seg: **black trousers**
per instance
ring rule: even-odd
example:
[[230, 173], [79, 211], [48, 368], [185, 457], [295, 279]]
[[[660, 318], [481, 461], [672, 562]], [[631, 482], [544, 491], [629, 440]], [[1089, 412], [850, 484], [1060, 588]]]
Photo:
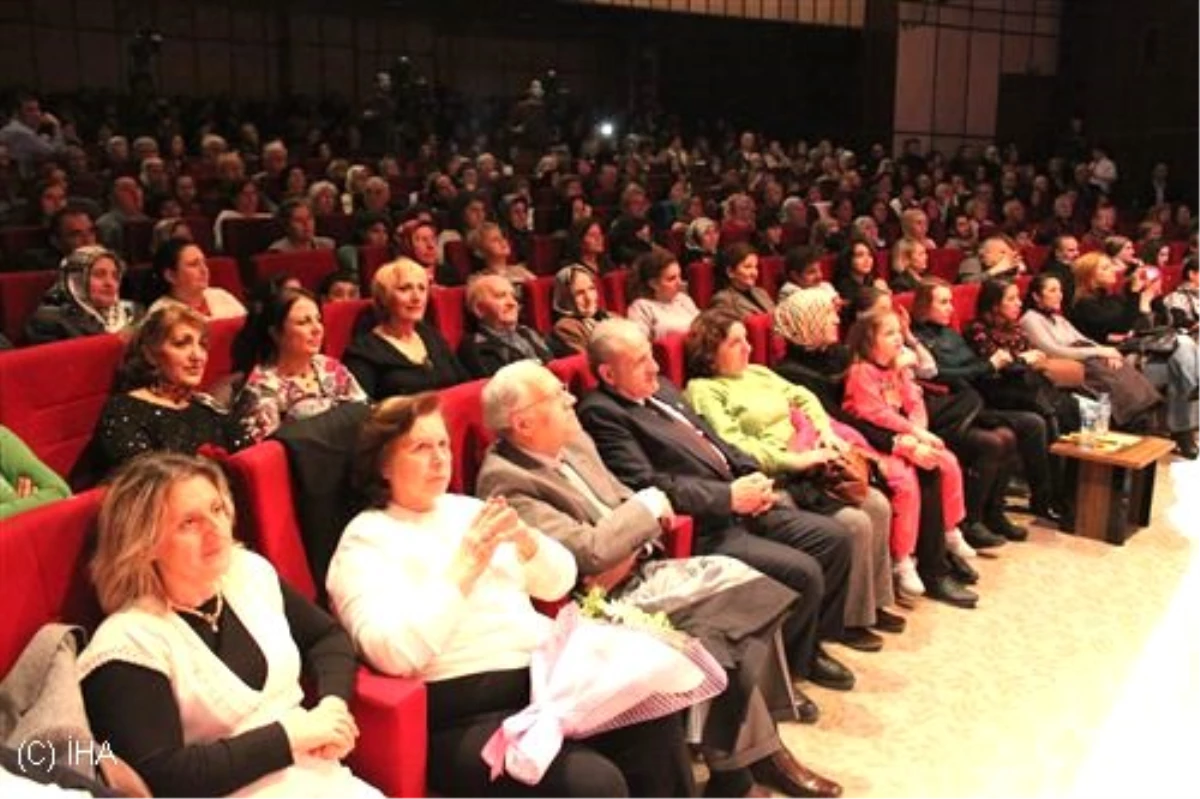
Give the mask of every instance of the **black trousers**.
[[791, 667], [800, 677], [809, 675], [819, 640], [835, 640], [844, 633], [844, 609], [847, 595], [851, 552], [851, 533], [840, 523], [830, 517], [797, 509], [788, 502], [781, 501], [776, 507], [757, 517], [740, 517], [727, 527], [713, 532], [703, 530], [698, 537], [700, 554], [721, 554], [740, 560], [800, 594], [797, 610], [783, 624], [783, 634]]
[[946, 555], [945, 533], [946, 529], [943, 513], [941, 491], [941, 473], [936, 470], [925, 470], [917, 469], [920, 498], [920, 511], [918, 535], [915, 551], [918, 573], [924, 583], [931, 585], [946, 575], [950, 571]]
[[490, 769], [480, 755], [485, 744], [506, 718], [529, 705], [530, 688], [528, 668], [466, 676], [427, 684], [429, 739], [427, 775], [431, 791], [444, 796], [561, 797], [691, 796], [696, 792], [685, 742], [681, 713], [578, 740], [567, 740], [539, 784], [531, 787], [502, 774], [494, 783], [490, 778]]

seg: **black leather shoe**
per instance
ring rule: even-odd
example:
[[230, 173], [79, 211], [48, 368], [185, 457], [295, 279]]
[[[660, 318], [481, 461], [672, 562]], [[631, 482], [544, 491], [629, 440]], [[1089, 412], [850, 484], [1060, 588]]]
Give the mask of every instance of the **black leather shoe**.
[[820, 708], [814, 701], [797, 686], [793, 684], [793, 692], [795, 699], [795, 709], [800, 722], [806, 724], [813, 724], [818, 721], [820, 714]]
[[838, 642], [857, 651], [868, 652], [879, 652], [883, 647], [883, 639], [866, 627], [847, 628]]
[[1031, 503], [1030, 510], [1033, 516], [1044, 522], [1049, 526], [1056, 527], [1062, 529], [1064, 525], [1064, 521], [1068, 515], [1064, 506], [1058, 502], [1037, 502]]
[[1019, 542], [1027, 540], [1028, 536], [1028, 531], [1023, 527], [1012, 522], [1000, 512], [987, 519], [986, 524], [991, 531], [1002, 536], [1009, 541]]
[[1177, 452], [1180, 457], [1190, 460], [1196, 460], [1200, 455], [1200, 449], [1198, 449], [1194, 436], [1191, 432], [1173, 434], [1172, 437], [1176, 444]]
[[967, 585], [972, 585], [977, 583], [979, 575], [977, 571], [969, 564], [967, 560], [954, 553], [947, 552], [947, 560], [949, 564], [951, 574], [957, 582]]
[[1006, 543], [1006, 539], [991, 530], [981, 522], [966, 522], [960, 526], [965, 541], [973, 548], [977, 550], [986, 549], [1002, 546]]
[[906, 628], [906, 619], [902, 616], [891, 613], [881, 608], [877, 610], [877, 620], [874, 626], [877, 630], [884, 632], [896, 634], [902, 633]]
[[814, 772], [797, 761], [786, 748], [782, 748], [774, 754], [751, 765], [750, 769], [755, 781], [787, 796], [796, 797], [825, 797], [831, 799], [841, 796], [843, 790], [841, 785]]
[[808, 679], [813, 683], [832, 690], [847, 691], [851, 690], [855, 683], [855, 678], [852, 672], [844, 665], [826, 653], [822, 648], [818, 647]]
[[950, 576], [946, 575], [937, 580], [927, 584], [926, 596], [933, 599], [964, 609], [974, 609], [978, 601], [978, 595], [972, 591], [962, 586]]

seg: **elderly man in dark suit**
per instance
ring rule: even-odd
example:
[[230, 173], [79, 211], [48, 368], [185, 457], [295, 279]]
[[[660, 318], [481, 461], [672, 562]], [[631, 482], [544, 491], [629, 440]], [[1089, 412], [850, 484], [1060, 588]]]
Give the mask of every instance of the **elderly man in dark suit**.
[[[581, 429], [572, 409], [574, 399], [547, 368], [529, 360], [502, 367], [482, 392], [484, 422], [498, 437], [482, 464], [476, 485], [479, 496], [503, 496], [527, 524], [563, 543], [575, 555], [585, 586], [600, 583], [611, 595], [651, 612], [664, 609], [676, 626], [699, 637], [730, 673], [730, 686], [716, 699], [706, 718], [700, 746], [712, 776], [705, 794], [727, 796], [766, 796], [765, 786], [793, 796], [838, 796], [842, 788], [801, 765], [782, 744], [772, 716], [795, 717], [777, 642], [780, 625], [799, 599], [794, 592], [740, 562], [726, 557], [645, 560], [657, 545], [662, 529], [673, 521], [672, 505], [658, 488], [646, 488], [634, 494], [606, 469], [590, 438]], [[804, 624], [814, 626], [817, 607], [810, 603]]]
[[739, 559], [790, 587], [820, 607], [816, 636], [789, 621], [784, 628], [795, 670], [817, 684], [844, 691], [853, 687], [854, 675], [819, 646], [816, 639], [836, 641], [844, 636], [844, 614], [852, 549], [851, 532], [833, 518], [797, 509], [787, 496], [776, 490], [750, 457], [729, 446], [684, 403], [677, 388], [660, 379], [650, 343], [636, 326], [624, 319], [602, 321], [592, 336], [588, 357], [602, 385], [582, 400], [578, 413], [584, 427], [594, 440], [607, 467], [626, 485], [636, 490], [655, 486], [664, 492], [677, 512], [692, 516], [697, 528], [697, 554], [722, 554]]
[[458, 356], [466, 369], [476, 378], [489, 377], [506, 364], [525, 359], [535, 359], [546, 363], [554, 356], [537, 331], [519, 323], [520, 305], [512, 283], [503, 275], [480, 275], [471, 279], [467, 289], [467, 306], [476, 320], [476, 330], [462, 340]]

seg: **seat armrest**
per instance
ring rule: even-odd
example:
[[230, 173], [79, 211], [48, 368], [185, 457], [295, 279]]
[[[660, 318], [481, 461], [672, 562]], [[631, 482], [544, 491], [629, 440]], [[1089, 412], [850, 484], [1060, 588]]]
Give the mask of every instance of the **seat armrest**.
[[386, 676], [360, 666], [356, 676], [355, 692], [349, 705], [359, 727], [360, 735], [356, 747], [348, 759], [348, 764], [357, 775], [390, 797], [424, 797], [427, 754], [427, 709], [425, 684], [419, 679]]

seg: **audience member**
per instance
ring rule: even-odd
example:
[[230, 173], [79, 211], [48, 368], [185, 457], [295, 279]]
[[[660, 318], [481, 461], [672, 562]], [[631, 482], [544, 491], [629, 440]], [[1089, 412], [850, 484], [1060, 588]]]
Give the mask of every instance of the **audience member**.
[[467, 381], [470, 377], [437, 329], [423, 321], [427, 307], [429, 286], [425, 269], [410, 260], [402, 259], [380, 267], [372, 281], [372, 299], [378, 325], [358, 335], [347, 348], [342, 360], [373, 401], [400, 394], [412, 394], [446, 387]]
[[476, 321], [474, 332], [464, 337], [459, 349], [459, 361], [474, 378], [488, 377], [506, 364], [525, 359], [547, 362], [554, 356], [537, 331], [519, 322], [520, 307], [513, 286], [504, 276], [483, 274], [472, 279], [467, 288], [467, 308]]
[[[369, 796], [381, 795], [339, 763], [355, 746], [359, 730], [346, 705], [354, 687], [355, 660], [351, 640], [332, 618], [281, 580], [267, 560], [233, 543], [234, 503], [221, 468], [208, 461], [174, 453], [138, 457], [119, 473], [108, 488], [99, 515], [97, 546], [91, 569], [101, 607], [107, 615], [78, 661], [89, 722], [98, 738], [133, 767], [156, 795], [218, 796], [237, 792]], [[301, 666], [307, 667], [319, 701], [311, 710], [304, 707]]]
[[285, 289], [268, 298], [259, 312], [248, 320], [244, 330], [248, 331], [243, 362], [234, 365], [247, 376], [242, 390], [246, 396], [237, 404], [244, 409], [243, 421], [254, 440], [259, 441], [273, 434], [283, 423], [315, 416], [346, 402], [367, 402], [367, 396], [348, 369], [335, 359], [321, 354], [324, 334], [320, 310], [315, 297], [303, 289]]
[[[662, 491], [652, 488], [635, 493], [621, 484], [604, 466], [593, 442], [581, 429], [572, 409], [574, 398], [546, 367], [527, 361], [503, 367], [485, 387], [482, 401], [485, 422], [498, 437], [482, 463], [478, 479], [478, 495], [503, 497], [525, 523], [562, 543], [574, 555], [583, 584], [605, 586], [609, 596], [651, 611], [670, 601], [669, 617], [682, 631], [694, 634], [715, 651], [729, 652], [729, 687], [714, 703], [705, 721], [700, 747], [711, 772], [705, 795], [747, 796], [756, 780], [789, 794], [836, 796], [841, 788], [800, 765], [780, 742], [771, 711], [792, 716], [785, 672], [772, 654], [778, 629], [796, 599], [794, 592], [730, 558], [708, 556], [678, 560], [648, 559], [674, 512]], [[698, 570], [706, 574], [704, 585], [690, 579]]]
[[599, 325], [588, 348], [589, 360], [601, 386], [580, 402], [579, 419], [595, 441], [607, 468], [632, 490], [656, 487], [666, 494], [676, 512], [691, 515], [696, 526], [696, 554], [724, 554], [744, 562], [800, 593], [802, 605], [783, 628], [789, 660], [795, 674], [836, 690], [852, 689], [855, 675], [825, 652], [817, 641], [842, 639], [851, 554], [850, 532], [834, 519], [797, 509], [789, 497], [776, 491], [772, 480], [761, 473], [753, 459], [725, 444], [706, 422], [689, 409], [678, 389], [659, 377], [650, 342], [633, 322], [612, 318]]
[[633, 294], [635, 298], [627, 310], [627, 316], [652, 340], [674, 333], [684, 333], [699, 312], [695, 303], [685, 291], [680, 264], [673, 254], [662, 248], [656, 248], [638, 259], [633, 268]]
[[35, 453], [14, 433], [5, 426], [0, 425], [0, 521], [17, 514], [70, 496], [71, 492], [65, 481], [51, 469], [41, 462]]
[[773, 312], [775, 304], [766, 291], [757, 285], [759, 273], [759, 257], [749, 243], [742, 242], [730, 245], [721, 254], [719, 260], [722, 270], [726, 287], [716, 293], [711, 300], [710, 307], [727, 307], [742, 319], [755, 314]]
[[31, 345], [106, 333], [123, 333], [138, 321], [142, 309], [134, 302], [121, 299], [119, 292], [125, 267], [118, 257], [105, 248], [93, 245], [77, 249], [62, 260], [56, 284], [48, 291], [40, 305], [26, 324], [26, 337]]
[[106, 474], [116, 467], [145, 452], [164, 451], [193, 454], [206, 444], [228, 452], [235, 452], [250, 443], [238, 412], [221, 409], [210, 396], [200, 391], [208, 359], [208, 338], [205, 318], [190, 309], [177, 304], [150, 313], [129, 343], [110, 396], [101, 413], [92, 444], [92, 456], [99, 471]]
[[271, 244], [268, 249], [273, 252], [298, 252], [314, 250], [331, 250], [335, 248], [334, 239], [315, 235], [315, 221], [311, 207], [305, 199], [288, 199], [280, 205], [277, 216], [285, 232], [284, 236]]
[[597, 275], [587, 265], [577, 264], [561, 268], [556, 276], [552, 300], [552, 308], [555, 315], [554, 326], [547, 343], [553, 353], [563, 356], [585, 351], [596, 325], [609, 316], [599, 303], [600, 294]]
[[450, 438], [434, 394], [389, 399], [376, 407], [360, 435], [355, 479], [369, 507], [348, 524], [331, 563], [326, 582], [331, 603], [369, 665], [386, 674], [419, 677], [425, 682], [428, 708], [427, 780], [432, 791], [445, 796], [663, 796], [691, 795], [692, 777], [677, 716], [628, 726], [584, 740], [567, 740], [537, 786], [527, 786], [502, 773], [495, 781], [479, 752], [505, 719], [529, 706], [531, 657], [552, 631], [552, 620], [534, 610], [529, 599], [556, 600], [573, 588], [577, 574], [574, 558], [562, 545], [525, 524], [502, 497], [485, 501], [446, 493], [451, 477]]
[[154, 255], [153, 268], [162, 293], [149, 308], [148, 313], [152, 313], [164, 307], [172, 305], [183, 305], [209, 319], [220, 319], [246, 316], [246, 309], [238, 299], [224, 289], [210, 286], [210, 273], [204, 254], [199, 246], [185, 240], [173, 239], [164, 243]]

